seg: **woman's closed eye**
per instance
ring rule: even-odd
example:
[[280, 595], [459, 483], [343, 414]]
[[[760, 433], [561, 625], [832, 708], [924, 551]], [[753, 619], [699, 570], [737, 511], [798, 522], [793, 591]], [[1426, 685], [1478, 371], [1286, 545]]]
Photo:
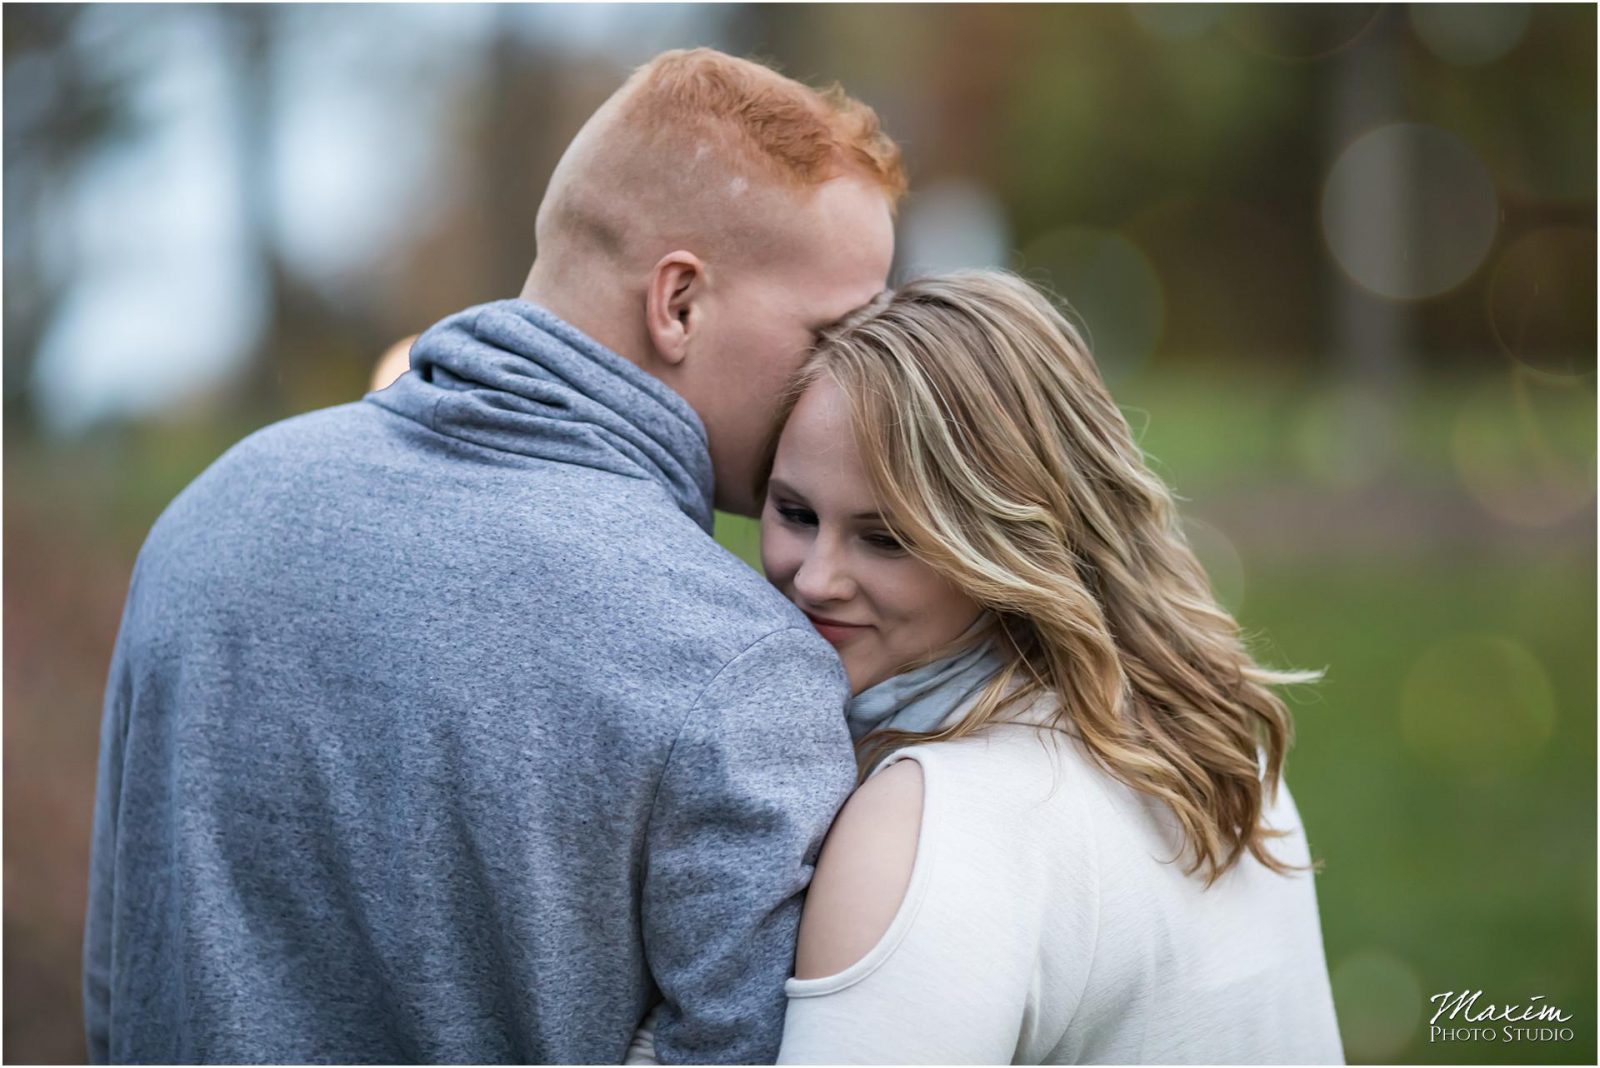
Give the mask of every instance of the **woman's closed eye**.
[[867, 533], [862, 539], [869, 545], [882, 552], [895, 555], [902, 554], [907, 551], [904, 545], [892, 534], [882, 531]]
[[790, 524], [800, 526], [815, 526], [817, 522], [816, 514], [809, 509], [788, 503], [779, 503], [775, 505], [775, 510], [780, 517]]
[[[819, 523], [818, 515], [811, 509], [792, 502], [779, 500], [773, 503], [774, 512], [788, 525], [798, 527], [816, 527]], [[908, 551], [902, 542], [886, 530], [867, 530], [860, 535], [862, 542], [882, 555], [903, 555]]]

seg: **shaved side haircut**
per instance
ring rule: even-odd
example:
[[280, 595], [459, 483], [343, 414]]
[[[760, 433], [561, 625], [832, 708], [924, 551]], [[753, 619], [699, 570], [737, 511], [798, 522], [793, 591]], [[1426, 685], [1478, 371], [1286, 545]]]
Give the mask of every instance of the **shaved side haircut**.
[[638, 69], [581, 131], [553, 175], [538, 217], [539, 250], [636, 266], [665, 243], [697, 246], [707, 254], [743, 257], [782, 237], [770, 231], [774, 200], [791, 199], [842, 175], [862, 176], [882, 189], [892, 206], [903, 195], [907, 183], [898, 148], [881, 128], [876, 112], [835, 85], [816, 90], [760, 64], [704, 48], [665, 52]]

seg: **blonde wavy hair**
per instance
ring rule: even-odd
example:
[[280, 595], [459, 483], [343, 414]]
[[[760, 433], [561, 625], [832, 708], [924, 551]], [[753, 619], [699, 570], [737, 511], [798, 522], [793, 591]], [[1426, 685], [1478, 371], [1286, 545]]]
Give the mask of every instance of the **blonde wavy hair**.
[[1093, 758], [1119, 781], [1170, 806], [1193, 855], [1187, 874], [1204, 869], [1208, 887], [1247, 851], [1276, 873], [1294, 870], [1267, 852], [1266, 840], [1281, 834], [1262, 825], [1264, 802], [1274, 796], [1293, 733], [1289, 710], [1269, 686], [1316, 681], [1322, 672], [1267, 670], [1247, 653], [1236, 621], [1220, 607], [1182, 531], [1170, 491], [1151, 471], [1079, 334], [1045, 296], [1021, 279], [1000, 271], [974, 271], [917, 280], [858, 312], [826, 334], [785, 395], [784, 418], [808, 386], [826, 374], [847, 397], [862, 458], [890, 529], [913, 553], [990, 612], [1008, 661], [961, 721], [928, 735], [883, 729], [862, 740], [862, 769], [891, 747], [963, 737], [1048, 694], [1059, 702], [1058, 728], [1074, 728]]

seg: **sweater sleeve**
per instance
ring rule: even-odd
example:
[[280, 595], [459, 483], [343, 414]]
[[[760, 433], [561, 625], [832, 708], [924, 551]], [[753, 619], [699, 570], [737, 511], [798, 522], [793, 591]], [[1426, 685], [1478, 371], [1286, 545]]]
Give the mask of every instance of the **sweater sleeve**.
[[655, 1053], [663, 1063], [771, 1063], [777, 1052], [785, 1004], [783, 986], [792, 966], [801, 900], [825, 832], [854, 782], [854, 759], [843, 712], [847, 684], [835, 653], [814, 633], [796, 628], [768, 634], [727, 664], [701, 696], [673, 745], [650, 818], [643, 900], [643, 933], [649, 969], [664, 998], [654, 1025]]
[[1039, 999], [1068, 999], [1068, 992], [1040, 988], [1040, 932], [1036, 919], [1044, 902], [1032, 862], [1017, 849], [1022, 840], [986, 816], [984, 795], [953, 790], [937, 744], [906, 748], [890, 759], [916, 759], [923, 769], [924, 807], [915, 861], [904, 898], [884, 935], [861, 959], [839, 973], [818, 979], [792, 979], [779, 1064], [1012, 1064], [1036, 1036]]

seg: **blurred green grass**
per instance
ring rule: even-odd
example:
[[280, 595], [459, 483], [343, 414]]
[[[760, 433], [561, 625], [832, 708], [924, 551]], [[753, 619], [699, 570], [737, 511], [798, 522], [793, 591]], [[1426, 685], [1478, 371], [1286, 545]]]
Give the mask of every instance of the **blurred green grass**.
[[[1349, 1058], [1434, 1063], [1593, 1063], [1595, 984], [1595, 569], [1592, 549], [1526, 565], [1451, 561], [1385, 566], [1380, 560], [1331, 561], [1258, 575], [1242, 623], [1266, 637], [1274, 662], [1329, 668], [1324, 683], [1300, 688], [1294, 699], [1298, 737], [1286, 771], [1316, 854], [1327, 864], [1318, 882], [1329, 962], [1339, 994], [1342, 965], [1358, 954], [1376, 951], [1404, 967], [1422, 1000], [1413, 1039], [1398, 1048], [1366, 1040], [1362, 1017], [1340, 1005]], [[1428, 648], [1457, 635], [1504, 635], [1520, 642], [1546, 671], [1557, 710], [1552, 734], [1529, 765], [1468, 776], [1441, 767], [1403, 737], [1400, 714], [1407, 675]], [[1429, 995], [1483, 988], [1485, 1002], [1523, 1002], [1536, 993], [1575, 1015], [1574, 1043], [1443, 1045], [1426, 1043]], [[1377, 1013], [1398, 1012], [1401, 1006], [1379, 1005]], [[1403, 983], [1395, 999], [1411, 997]]]

